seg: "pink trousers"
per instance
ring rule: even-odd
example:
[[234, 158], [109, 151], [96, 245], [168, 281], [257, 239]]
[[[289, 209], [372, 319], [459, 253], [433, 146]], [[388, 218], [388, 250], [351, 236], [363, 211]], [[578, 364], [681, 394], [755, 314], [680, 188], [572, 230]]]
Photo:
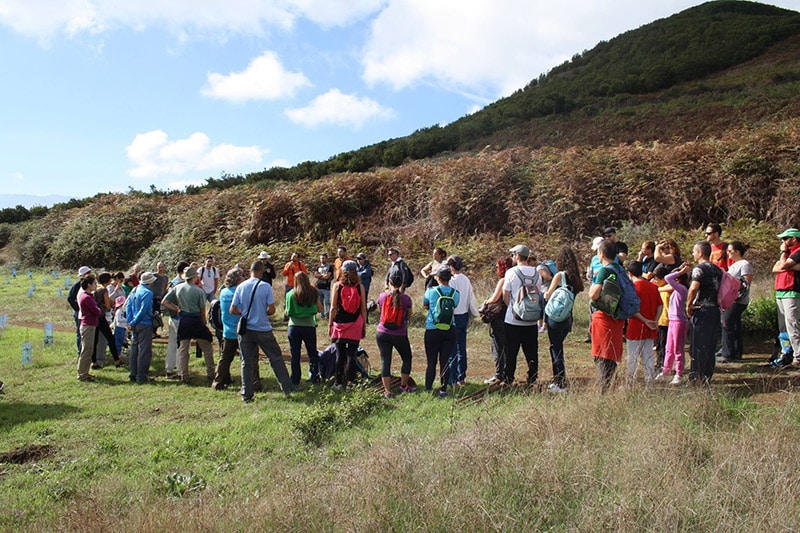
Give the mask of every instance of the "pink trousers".
[[689, 325], [687, 322], [674, 321], [670, 320], [666, 343], [664, 363], [662, 371], [665, 375], [670, 373], [674, 366], [676, 375], [683, 376], [685, 365], [685, 360], [684, 347]]

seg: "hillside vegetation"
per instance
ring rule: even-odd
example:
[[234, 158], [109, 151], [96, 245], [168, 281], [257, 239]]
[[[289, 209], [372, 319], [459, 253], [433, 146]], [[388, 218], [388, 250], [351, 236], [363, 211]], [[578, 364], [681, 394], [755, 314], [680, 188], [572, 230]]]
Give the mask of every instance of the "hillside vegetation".
[[[501, 247], [516, 239], [529, 240], [541, 254], [552, 256], [561, 243], [582, 243], [585, 251], [590, 237], [607, 225], [623, 226], [631, 238], [663, 236], [715, 221], [735, 224], [762, 223], [770, 227], [797, 225], [792, 201], [798, 194], [800, 95], [800, 14], [751, 2], [711, 2], [617, 37], [559, 67], [516, 94], [452, 125], [457, 129], [476, 121], [488, 124], [472, 141], [459, 140], [457, 145], [482, 148], [411, 161], [395, 167], [370, 164], [359, 172], [327, 172], [331, 168], [310, 163], [286, 171], [297, 172], [277, 181], [266, 175], [209, 179], [208, 187], [183, 193], [157, 191], [99, 195], [95, 198], [25, 215], [0, 225], [1, 258], [25, 265], [70, 268], [81, 263], [122, 269], [139, 260], [148, 264], [157, 259], [169, 262], [214, 252], [224, 264], [249, 258], [265, 247], [280, 261], [293, 248], [312, 255], [340, 243], [372, 253], [397, 244], [406, 257], [422, 261], [433, 243], [444, 243], [472, 258], [474, 264], [490, 265]], [[566, 97], [564, 109], [535, 113], [535, 102], [554, 87]], [[644, 65], [668, 65], [672, 75], [654, 86]], [[402, 142], [426, 144], [419, 132]], [[598, 89], [601, 79], [614, 89]]]

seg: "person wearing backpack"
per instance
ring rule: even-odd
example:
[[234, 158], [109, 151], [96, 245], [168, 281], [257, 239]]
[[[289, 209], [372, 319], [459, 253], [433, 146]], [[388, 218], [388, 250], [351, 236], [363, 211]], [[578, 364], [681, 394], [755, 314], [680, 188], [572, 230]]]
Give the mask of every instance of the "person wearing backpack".
[[555, 300], [557, 291], [564, 290], [569, 292], [565, 299], [570, 302], [564, 305], [569, 307], [566, 318], [557, 321], [558, 317], [545, 315], [545, 320], [550, 346], [550, 352], [553, 374], [553, 381], [548, 387], [549, 392], [560, 393], [566, 392], [567, 386], [563, 345], [566, 337], [571, 331], [573, 322], [572, 303], [576, 295], [583, 291], [584, 287], [576, 256], [570, 247], [566, 246], [561, 249], [556, 259], [556, 272], [553, 276], [549, 287], [545, 294], [545, 299], [548, 303], [547, 310]]
[[460, 298], [458, 291], [448, 285], [452, 276], [451, 268], [443, 264], [434, 274], [438, 285], [426, 289], [423, 299], [423, 307], [427, 310], [426, 327], [424, 340], [427, 364], [426, 368], [425, 385], [426, 392], [431, 392], [436, 376], [436, 366], [438, 361], [440, 375], [440, 386], [438, 393], [440, 398], [446, 397], [449, 380], [449, 360], [456, 341], [456, 335], [454, 318], [455, 310]]
[[522, 348], [528, 367], [526, 383], [530, 385], [534, 385], [538, 377], [538, 321], [543, 317], [543, 310], [540, 305], [538, 316], [521, 316], [519, 312], [520, 308], [519, 304], [524, 304], [525, 300], [538, 302], [543, 291], [540, 277], [535, 267], [529, 264], [530, 250], [526, 245], [515, 245], [510, 251], [515, 267], [506, 272], [503, 288], [503, 295], [504, 303], [508, 306], [504, 320], [506, 339], [505, 383], [509, 385], [513, 384], [519, 350]]
[[398, 269], [401, 273], [403, 278], [403, 284], [401, 290], [403, 292], [412, 285], [414, 278], [413, 273], [396, 248], [389, 248], [387, 254], [391, 264], [387, 272], [385, 280], [385, 289], [389, 289], [389, 279], [394, 271]]
[[351, 390], [351, 382], [355, 380], [356, 374], [356, 355], [360, 340], [366, 336], [366, 300], [363, 287], [358, 276], [356, 263], [351, 260], [343, 262], [341, 270], [341, 279], [334, 283], [332, 290], [331, 315], [329, 321], [329, 331], [332, 342], [336, 345], [337, 355], [334, 388]]
[[223, 338], [221, 355], [216, 367], [211, 387], [216, 390], [225, 390], [232, 383], [230, 368], [239, 348], [239, 344], [236, 329], [240, 317], [230, 314], [230, 308], [236, 288], [245, 279], [242, 270], [235, 266], [227, 272], [219, 296], [219, 307]]
[[390, 292], [382, 292], [378, 297], [377, 306], [380, 311], [380, 319], [376, 333], [376, 343], [380, 353], [381, 361], [381, 376], [384, 389], [384, 397], [390, 398], [393, 394], [391, 388], [391, 370], [392, 350], [396, 349], [401, 358], [401, 380], [399, 388], [400, 393], [414, 392], [417, 388], [409, 384], [409, 379], [412, 366], [412, 351], [408, 336], [408, 319], [412, 306], [412, 299], [407, 295], [400, 292], [403, 281], [399, 272], [395, 272], [389, 280], [390, 286]]
[[725, 363], [742, 359], [743, 353], [742, 329], [741, 322], [742, 316], [750, 301], [750, 286], [752, 282], [754, 270], [752, 264], [744, 258], [747, 247], [740, 241], [733, 241], [728, 244], [727, 255], [731, 264], [728, 268], [728, 273], [741, 282], [739, 296], [731, 307], [723, 311], [722, 338], [722, 350], [721, 357], [717, 358], [717, 363]]
[[690, 321], [690, 344], [691, 366], [689, 377], [690, 383], [708, 386], [715, 370], [715, 350], [720, 337], [721, 323], [721, 314], [718, 302], [718, 294], [723, 273], [721, 269], [710, 262], [711, 244], [706, 241], [699, 241], [694, 245], [692, 253], [696, 264], [691, 272], [691, 281], [687, 296], [686, 313]]
[[450, 377], [453, 382], [461, 386], [465, 385], [467, 365], [467, 332], [470, 317], [478, 316], [478, 309], [472, 285], [468, 277], [462, 273], [463, 267], [463, 259], [456, 255], [450, 255], [445, 263], [451, 270], [452, 277], [449, 285], [458, 291], [460, 298], [459, 302], [454, 311], [455, 315], [456, 341], [451, 357], [451, 370]]
[[288, 331], [291, 359], [290, 368], [290, 379], [295, 387], [299, 385], [302, 373], [300, 361], [302, 345], [305, 345], [309, 360], [310, 382], [315, 383], [320, 381], [318, 366], [317, 338], [316, 334], [317, 322], [317, 314], [322, 312], [323, 308], [318, 289], [311, 284], [308, 274], [301, 272], [296, 272], [294, 279], [294, 288], [286, 295], [285, 302], [286, 314], [289, 318]]
[[204, 264], [198, 271], [198, 279], [203, 290], [207, 301], [209, 302], [215, 298], [219, 286], [220, 276], [218, 269], [214, 265], [214, 256], [208, 255], [205, 259]]
[[592, 282], [589, 293], [593, 311], [591, 316], [590, 329], [592, 355], [596, 366], [598, 378], [598, 384], [601, 394], [606, 392], [610, 386], [618, 364], [622, 360], [623, 344], [623, 328], [625, 320], [617, 318], [613, 315], [600, 310], [595, 305], [601, 298], [605, 280], [618, 272], [610, 265], [616, 265], [617, 253], [617, 246], [615, 242], [606, 240], [598, 246], [597, 253], [601, 263], [601, 267]]

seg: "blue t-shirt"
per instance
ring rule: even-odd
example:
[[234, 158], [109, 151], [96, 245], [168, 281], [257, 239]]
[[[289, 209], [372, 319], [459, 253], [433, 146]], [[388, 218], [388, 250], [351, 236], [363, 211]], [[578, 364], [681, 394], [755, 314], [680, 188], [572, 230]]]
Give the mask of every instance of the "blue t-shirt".
[[434, 322], [433, 315], [439, 296], [437, 289], [441, 290], [442, 294], [447, 295], [453, 294], [454, 306], [458, 305], [460, 296], [459, 292], [454, 288], [447, 286], [429, 287], [425, 292], [423, 300], [423, 305], [428, 307], [428, 311], [426, 321], [426, 329], [430, 330], [437, 329]]
[[226, 339], [237, 339], [236, 330], [240, 316], [231, 314], [229, 310], [234, 297], [235, 290], [237, 286], [232, 287], [223, 287], [220, 293], [219, 297], [221, 316], [223, 327], [223, 337]]
[[[240, 310], [242, 315], [247, 317], [247, 329], [254, 331], [271, 331], [272, 327], [267, 313], [269, 305], [274, 305], [274, 298], [272, 288], [270, 284], [263, 282], [259, 279], [250, 278], [246, 281], [238, 285], [233, 296], [232, 304]], [[251, 307], [250, 303], [256, 283], [258, 285], [255, 290], [254, 301]]]

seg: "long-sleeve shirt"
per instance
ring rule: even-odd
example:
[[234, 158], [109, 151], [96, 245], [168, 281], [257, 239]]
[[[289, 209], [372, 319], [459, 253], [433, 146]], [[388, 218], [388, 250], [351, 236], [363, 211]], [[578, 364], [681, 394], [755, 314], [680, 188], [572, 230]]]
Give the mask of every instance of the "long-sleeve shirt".
[[689, 322], [686, 313], [686, 301], [688, 294], [688, 290], [684, 285], [677, 281], [679, 274], [676, 272], [672, 272], [665, 277], [665, 281], [674, 289], [670, 297], [668, 313], [668, 317], [670, 321], [681, 322]]

